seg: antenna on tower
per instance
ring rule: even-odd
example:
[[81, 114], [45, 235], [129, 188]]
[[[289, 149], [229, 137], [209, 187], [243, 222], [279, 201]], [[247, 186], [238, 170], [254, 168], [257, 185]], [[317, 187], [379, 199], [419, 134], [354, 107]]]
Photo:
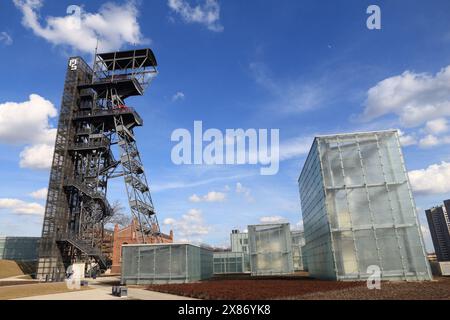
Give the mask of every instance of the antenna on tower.
[[92, 81], [91, 83], [93, 84], [95, 80], [96, 69], [97, 63], [97, 58], [99, 43], [99, 39], [97, 36], [96, 41], [96, 45], [94, 53], [94, 57], [93, 70], [93, 74]]

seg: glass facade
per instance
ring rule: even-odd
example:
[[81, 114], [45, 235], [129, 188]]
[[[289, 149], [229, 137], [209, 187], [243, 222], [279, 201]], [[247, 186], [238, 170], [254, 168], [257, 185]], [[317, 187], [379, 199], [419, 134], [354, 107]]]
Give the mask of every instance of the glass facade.
[[293, 266], [292, 243], [290, 228], [288, 223], [278, 224], [256, 225], [248, 226], [248, 230], [250, 257], [251, 273], [253, 275], [264, 275], [287, 274], [293, 273]]
[[430, 280], [431, 276], [412, 194], [404, 162], [397, 131], [383, 131], [367, 133], [347, 134], [316, 137], [299, 179], [299, 184], [306, 243], [305, 247], [308, 270], [313, 277], [342, 280], [366, 279], [369, 275], [366, 270], [370, 266], [375, 265], [381, 268], [382, 279]]
[[143, 244], [139, 245], [124, 245], [122, 248], [122, 274], [121, 283], [125, 285], [143, 284], [182, 283], [188, 283], [211, 278], [213, 274], [213, 251], [207, 248], [186, 244]]
[[214, 274], [222, 274], [243, 273], [250, 272], [250, 262], [249, 255], [245, 253], [241, 252], [218, 252], [213, 254], [214, 270]]
[[0, 259], [6, 260], [23, 261], [36, 261], [38, 258], [38, 250], [39, 246], [40, 238], [34, 237], [0, 237]]
[[304, 270], [303, 260], [302, 253], [302, 248], [305, 244], [304, 233], [303, 231], [291, 231], [292, 247], [293, 265], [294, 271], [299, 271]]

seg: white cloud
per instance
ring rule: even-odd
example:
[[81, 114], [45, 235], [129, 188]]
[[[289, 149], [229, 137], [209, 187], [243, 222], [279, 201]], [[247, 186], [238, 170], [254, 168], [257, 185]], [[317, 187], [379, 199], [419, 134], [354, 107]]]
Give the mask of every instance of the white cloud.
[[31, 94], [28, 101], [22, 102], [7, 102], [0, 104], [0, 143], [11, 144], [33, 144], [38, 143], [53, 144], [56, 136], [56, 129], [52, 128], [49, 123], [49, 118], [57, 117], [57, 110], [51, 102], [36, 94]]
[[188, 199], [192, 202], [198, 203], [199, 202], [223, 202], [226, 198], [226, 194], [221, 192], [212, 191], [207, 194], [201, 197], [200, 197], [195, 194], [194, 194]]
[[394, 114], [398, 116], [401, 124], [407, 127], [414, 127], [439, 118], [450, 116], [450, 98], [449, 94], [450, 88], [450, 65], [434, 75], [424, 73], [415, 73], [410, 71], [406, 71], [400, 75], [394, 76], [386, 79], [380, 82], [369, 90], [362, 119], [368, 121], [390, 114]]
[[118, 5], [110, 2], [106, 3], [99, 9], [98, 13], [90, 13], [82, 10], [78, 19], [75, 14], [69, 14], [64, 16], [56, 17], [49, 16], [45, 18], [45, 22], [43, 25], [40, 20], [40, 10], [44, 3], [44, 0], [13, 0], [16, 7], [21, 10], [23, 15], [22, 24], [33, 31], [35, 35], [43, 38], [55, 45], [60, 45], [67, 46], [77, 51], [88, 53], [92, 53], [96, 47], [97, 39], [100, 41], [100, 51], [111, 51], [119, 49], [126, 44], [136, 45], [141, 44], [146, 42], [141, 33], [139, 24], [137, 20], [139, 13], [134, 1], [128, 1], [122, 5]]
[[31, 193], [30, 194], [31, 197], [38, 200], [45, 200], [47, 197], [48, 190], [47, 188], [44, 188], [37, 190]]
[[11, 45], [13, 43], [13, 39], [12, 38], [7, 32], [3, 31], [4, 32], [0, 32], [0, 43], [2, 43], [7, 46]]
[[226, 199], [226, 195], [225, 193], [212, 191], [213, 192], [210, 192], [206, 195], [204, 197], [205, 201], [210, 202], [221, 202], [225, 200]]
[[195, 194], [193, 194], [190, 198], [189, 196], [189, 201], [197, 203], [202, 201], [202, 198], [198, 196]]
[[431, 134], [426, 136], [419, 141], [419, 145], [424, 148], [428, 148], [433, 147], [439, 144], [440, 143], [438, 139], [438, 138]]
[[239, 182], [237, 183], [236, 184], [236, 188], [235, 190], [237, 194], [243, 194], [245, 198], [248, 202], [253, 202], [254, 200], [254, 199], [251, 194], [251, 190], [250, 189], [245, 187]]
[[423, 148], [430, 148], [446, 144], [450, 144], [450, 136], [444, 136], [438, 137], [434, 135], [430, 134], [422, 138], [419, 142], [419, 146]]
[[179, 100], [184, 100], [185, 98], [185, 94], [183, 92], [179, 91], [180, 92], [177, 92], [173, 95], [172, 100], [174, 102], [178, 101]]
[[236, 193], [250, 193], [250, 190], [244, 187], [243, 186], [239, 181], [237, 184], [236, 182]]
[[280, 216], [265, 216], [260, 218], [260, 223], [265, 224], [281, 223], [285, 223], [289, 221], [285, 218]]
[[302, 230], [302, 231], [304, 230], [304, 226], [303, 219], [302, 219], [300, 220], [299, 221], [296, 225], [295, 223], [295, 226], [291, 229], [296, 230]]
[[158, 184], [153, 185], [152, 192], [157, 192], [175, 189], [180, 189], [191, 188], [209, 184], [217, 182], [224, 181], [240, 179], [255, 175], [253, 174], [238, 174], [236, 175], [229, 175], [225, 176], [217, 177], [201, 180], [196, 179], [195, 181], [191, 182], [179, 181], [166, 183], [158, 185]]
[[426, 122], [426, 129], [429, 133], [434, 134], [440, 134], [448, 131], [448, 123], [446, 119], [444, 118], [440, 118]]
[[446, 162], [442, 162], [441, 164], [434, 164], [425, 169], [415, 170], [409, 172], [409, 176], [412, 187], [414, 191], [420, 194], [442, 194], [450, 192], [450, 163]]
[[417, 140], [414, 135], [409, 135], [404, 133], [403, 131], [399, 130], [399, 137], [401, 145], [405, 147], [408, 146], [415, 145], [417, 144]]
[[37, 203], [29, 203], [21, 200], [15, 199], [2, 198], [1, 200], [0, 198], [0, 209], [8, 209], [12, 211], [14, 213], [20, 215], [36, 215], [40, 216], [44, 215], [45, 209], [43, 206]]
[[163, 222], [164, 225], [172, 225], [176, 223], [176, 220], [171, 218], [166, 218]]
[[314, 140], [314, 137], [298, 137], [286, 141], [280, 144], [280, 160], [282, 161], [287, 160], [308, 154]]
[[43, 144], [40, 144], [27, 147], [20, 153], [20, 168], [39, 169], [37, 170], [45, 169], [49, 169], [51, 166], [53, 157], [54, 147], [49, 145]]
[[46, 169], [50, 167], [52, 162], [54, 143], [57, 130], [50, 125], [49, 119], [57, 116], [57, 110], [51, 102], [36, 94], [31, 94], [28, 101], [22, 102], [7, 102], [0, 104], [0, 143], [7, 144], [27, 145], [20, 155], [20, 165], [23, 168], [40, 169]]
[[168, 6], [174, 11], [181, 16], [182, 19], [187, 23], [198, 23], [203, 25], [207, 27], [210, 31], [220, 32], [224, 30], [224, 29], [220, 22], [220, 6], [217, 0], [204, 0], [204, 4], [199, 4], [194, 7], [186, 0], [168, 0]]
[[191, 209], [179, 219], [168, 218], [163, 221], [164, 225], [170, 225], [174, 230], [174, 234], [176, 238], [176, 242], [202, 242], [202, 237], [209, 234], [212, 228], [206, 224], [203, 218], [202, 212], [197, 209]]

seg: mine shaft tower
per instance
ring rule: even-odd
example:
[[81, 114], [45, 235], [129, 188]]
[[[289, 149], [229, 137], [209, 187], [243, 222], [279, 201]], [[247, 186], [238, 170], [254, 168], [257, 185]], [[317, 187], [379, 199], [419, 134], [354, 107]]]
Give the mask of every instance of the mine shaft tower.
[[113, 211], [106, 197], [109, 178], [123, 177], [133, 218], [137, 220], [137, 236], [143, 244], [149, 235], [159, 238], [160, 230], [140, 155], [137, 147], [134, 129], [143, 125], [143, 121], [137, 112], [124, 103], [127, 98], [133, 96], [142, 96], [157, 72], [157, 62], [151, 49], [96, 54], [93, 69], [80, 57], [70, 58], [66, 76], [48, 192], [39, 256], [37, 278], [49, 281], [60, 281], [64, 279], [66, 269], [72, 262], [87, 262], [95, 260], [102, 269], [107, 269], [108, 262], [101, 252], [104, 226], [112, 215]]

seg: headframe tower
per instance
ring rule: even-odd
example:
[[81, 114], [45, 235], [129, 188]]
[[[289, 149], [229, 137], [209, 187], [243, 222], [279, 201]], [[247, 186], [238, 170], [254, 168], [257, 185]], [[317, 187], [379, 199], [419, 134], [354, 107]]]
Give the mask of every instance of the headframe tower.
[[37, 278], [48, 281], [63, 281], [67, 266], [76, 261], [86, 262], [95, 260], [103, 270], [109, 266], [101, 251], [102, 246], [104, 226], [113, 213], [107, 198], [108, 180], [123, 176], [132, 217], [137, 220], [137, 235], [144, 244], [148, 235], [159, 237], [160, 231], [147, 180], [134, 133], [135, 128], [143, 125], [143, 120], [136, 111], [125, 104], [127, 98], [133, 96], [142, 96], [157, 72], [157, 61], [151, 49], [135, 50], [96, 54], [93, 69], [80, 57], [70, 58], [68, 63], [48, 192], [39, 256]]

